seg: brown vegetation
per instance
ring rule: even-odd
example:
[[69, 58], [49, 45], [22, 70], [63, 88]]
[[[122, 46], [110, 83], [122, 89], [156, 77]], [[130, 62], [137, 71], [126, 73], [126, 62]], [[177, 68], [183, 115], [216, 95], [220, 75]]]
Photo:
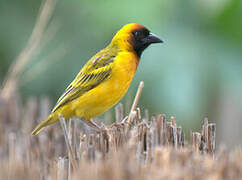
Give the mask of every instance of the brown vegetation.
[[[1, 99], [0, 118], [1, 122], [0, 141], [0, 173], [1, 179], [101, 179], [237, 179], [242, 177], [242, 154], [240, 150], [233, 152], [228, 152], [220, 148], [215, 154], [215, 124], [209, 123], [206, 118], [201, 132], [191, 132], [191, 143], [185, 142], [185, 136], [181, 127], [177, 125], [175, 117], [171, 117], [169, 121], [165, 115], [159, 114], [156, 117], [142, 116], [139, 108], [135, 108], [128, 116], [124, 116], [123, 105], [119, 104], [116, 108], [116, 119], [114, 124], [107, 126], [103, 126], [103, 132], [97, 133], [87, 127], [82, 127], [81, 122], [76, 119], [71, 119], [66, 125], [66, 121], [62, 119], [62, 127], [57, 124], [48, 128], [38, 136], [34, 137], [29, 134], [36, 123], [45, 117], [49, 111], [50, 104], [47, 98], [41, 98], [40, 103], [34, 98], [29, 98], [25, 107], [18, 101], [6, 103]], [[66, 131], [61, 131], [63, 127]], [[65, 142], [64, 135], [67, 137]]]

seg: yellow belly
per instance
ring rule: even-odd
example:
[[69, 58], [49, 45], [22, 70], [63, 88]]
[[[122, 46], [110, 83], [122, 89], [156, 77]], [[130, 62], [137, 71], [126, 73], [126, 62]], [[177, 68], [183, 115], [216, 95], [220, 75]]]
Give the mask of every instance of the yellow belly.
[[117, 103], [124, 95], [127, 91], [129, 87], [137, 68], [137, 57], [131, 53], [120, 53], [115, 59], [113, 67], [112, 72], [109, 78], [93, 89], [84, 94], [71, 103], [71, 108], [74, 114], [78, 117], [84, 117], [85, 119], [89, 119], [97, 116], [105, 112]]

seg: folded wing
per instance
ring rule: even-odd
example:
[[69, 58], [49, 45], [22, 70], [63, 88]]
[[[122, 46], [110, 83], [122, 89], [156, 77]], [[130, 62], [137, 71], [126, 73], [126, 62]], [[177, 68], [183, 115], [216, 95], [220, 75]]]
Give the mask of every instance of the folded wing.
[[85, 93], [94, 88], [104, 81], [109, 78], [112, 70], [113, 63], [115, 56], [111, 55], [98, 55], [97, 53], [97, 55], [87, 62], [87, 63], [82, 69], [71, 84], [67, 87], [65, 91], [62, 95], [58, 100], [55, 106], [52, 111], [53, 112], [54, 112], [59, 108], [67, 103], [72, 101], [81, 96]]

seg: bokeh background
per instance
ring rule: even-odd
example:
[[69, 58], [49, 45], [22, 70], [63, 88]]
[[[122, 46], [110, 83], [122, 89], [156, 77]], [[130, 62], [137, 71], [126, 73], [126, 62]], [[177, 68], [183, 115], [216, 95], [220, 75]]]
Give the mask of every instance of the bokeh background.
[[[125, 24], [132, 22], [143, 24], [163, 39], [165, 43], [153, 45], [144, 52], [137, 72], [130, 89], [122, 101], [128, 107], [135, 94], [139, 81], [143, 80], [145, 85], [139, 105], [143, 110], [148, 109], [151, 115], [161, 112], [169, 116], [174, 115], [177, 119], [177, 123], [185, 127], [188, 136], [191, 129], [195, 130], [200, 129], [204, 117], [208, 117], [211, 122], [217, 122], [217, 137], [219, 144], [225, 144], [229, 147], [241, 144], [242, 128], [242, 10], [242, 0], [186, 0], [182, 1], [176, 0], [132, 0], [113, 1], [113, 0], [100, 1], [84, 0], [80, 1], [72, 0], [59, 0], [55, 9], [50, 26], [50, 31], [43, 42], [41, 51], [37, 52], [20, 76], [20, 89], [24, 99], [30, 96], [41, 97], [45, 95], [49, 96], [54, 103], [66, 87], [75, 76], [85, 62], [100, 49], [105, 47], [110, 41], [115, 32]], [[0, 0], [0, 82], [2, 83], [10, 65], [23, 49], [32, 31], [41, 7], [41, 1], [21, 0]], [[113, 109], [109, 112], [113, 114]]]

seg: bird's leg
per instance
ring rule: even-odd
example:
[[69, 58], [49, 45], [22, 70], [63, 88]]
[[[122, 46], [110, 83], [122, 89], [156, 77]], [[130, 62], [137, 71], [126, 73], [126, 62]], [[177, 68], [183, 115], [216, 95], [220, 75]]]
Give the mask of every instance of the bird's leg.
[[86, 120], [85, 118], [81, 118], [82, 122], [83, 122], [87, 125], [95, 130], [95, 131], [100, 132], [101, 132], [102, 128], [100, 127], [94, 122], [90, 120]]

